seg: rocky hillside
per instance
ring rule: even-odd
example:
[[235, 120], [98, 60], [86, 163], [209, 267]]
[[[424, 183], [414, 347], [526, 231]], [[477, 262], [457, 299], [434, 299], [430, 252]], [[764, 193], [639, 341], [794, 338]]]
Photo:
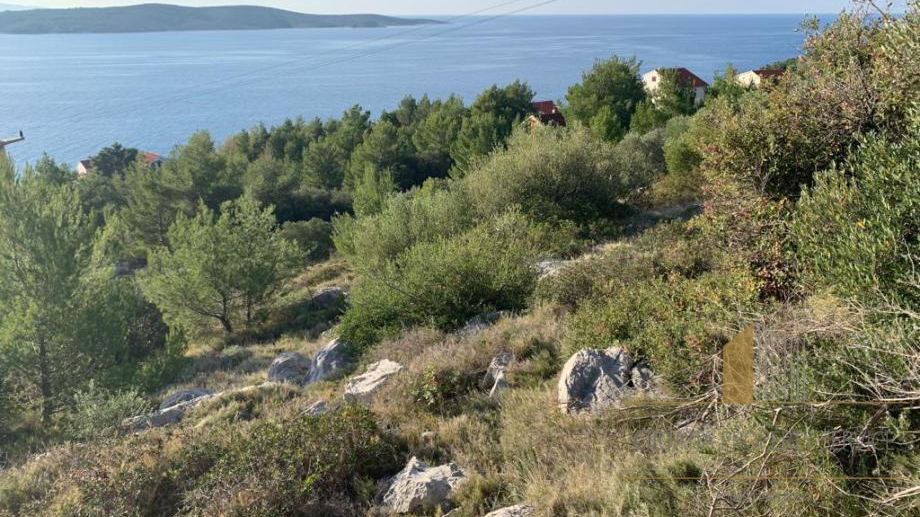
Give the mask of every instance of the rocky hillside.
[[0, 318], [0, 442], [7, 453], [0, 478], [0, 516], [386, 516], [518, 517], [583, 516], [910, 516], [920, 514], [920, 412], [920, 237], [920, 85], [909, 72], [920, 67], [920, 7], [912, 3], [908, 14], [892, 19], [857, 10], [824, 29], [812, 27], [802, 57], [777, 82], [754, 89], [737, 84], [729, 68], [698, 107], [677, 79], [663, 75], [661, 93], [647, 97], [634, 60], [615, 58], [599, 62], [568, 92], [565, 127], [519, 123], [532, 108], [532, 92], [521, 83], [487, 89], [468, 109], [458, 100], [407, 99], [372, 123], [357, 107], [335, 121], [294, 122], [243, 132], [219, 147], [200, 133], [154, 171], [117, 145], [96, 156], [97, 172], [82, 180], [48, 160], [21, 172], [0, 159], [0, 250]]

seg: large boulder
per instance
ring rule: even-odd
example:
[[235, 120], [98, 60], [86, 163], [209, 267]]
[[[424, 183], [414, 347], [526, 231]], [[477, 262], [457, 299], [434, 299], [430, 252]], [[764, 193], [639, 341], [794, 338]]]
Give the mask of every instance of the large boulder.
[[319, 309], [324, 309], [341, 306], [345, 304], [348, 294], [344, 288], [336, 286], [324, 288], [315, 293], [311, 299], [313, 305]]
[[428, 512], [436, 508], [444, 509], [449, 505], [454, 491], [465, 479], [465, 474], [458, 466], [452, 463], [435, 467], [429, 467], [423, 462], [413, 457], [402, 471], [392, 478], [382, 497], [382, 505], [387, 511], [398, 514]]
[[401, 371], [403, 367], [399, 363], [385, 359], [369, 365], [365, 373], [350, 379], [345, 387], [344, 397], [346, 401], [366, 403], [370, 401], [373, 397], [388, 381], [392, 377]]
[[281, 354], [273, 360], [268, 369], [268, 380], [274, 382], [288, 382], [300, 384], [304, 383], [310, 370], [311, 361], [299, 353], [293, 352], [289, 352]]
[[489, 513], [484, 517], [532, 517], [536, 514], [536, 510], [533, 506], [527, 505], [516, 505], [513, 506], [502, 508]]
[[163, 410], [177, 405], [181, 403], [191, 401], [203, 397], [213, 395], [213, 392], [209, 390], [201, 388], [192, 388], [194, 389], [181, 390], [171, 394], [163, 400], [159, 407], [159, 410]]
[[606, 350], [588, 349], [577, 352], [565, 364], [560, 375], [557, 398], [560, 408], [565, 412], [594, 411], [619, 407], [624, 396], [632, 390], [640, 389], [644, 390], [651, 389], [652, 381], [651, 370], [640, 364], [635, 364], [627, 352], [619, 347], [613, 347]]
[[309, 366], [309, 371], [305, 378], [306, 385], [325, 380], [334, 380], [343, 377], [354, 365], [351, 354], [352, 345], [340, 339], [334, 339], [315, 355]]

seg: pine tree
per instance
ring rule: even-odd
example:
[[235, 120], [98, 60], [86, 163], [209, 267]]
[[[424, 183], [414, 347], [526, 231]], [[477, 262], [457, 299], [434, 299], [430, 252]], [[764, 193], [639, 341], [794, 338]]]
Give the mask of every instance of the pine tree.
[[252, 325], [289, 274], [297, 253], [295, 247], [276, 232], [276, 222], [272, 207], [261, 209], [257, 201], [245, 196], [221, 206], [219, 215], [204, 204], [200, 205], [195, 216], [190, 218], [180, 214], [168, 232], [169, 247], [158, 247], [149, 254], [149, 265], [140, 278], [144, 294], [157, 305], [171, 324], [190, 332], [199, 332], [206, 320], [216, 320], [227, 333], [233, 332], [241, 316], [245, 325]]
[[62, 396], [95, 373], [117, 364], [119, 357], [131, 347], [128, 341], [137, 299], [129, 282], [115, 279], [110, 268], [95, 269], [91, 260], [93, 239], [97, 218], [85, 211], [74, 184], [57, 185], [30, 168], [17, 175], [9, 162], [0, 156], [0, 361], [20, 385], [31, 386], [38, 395], [43, 423], [47, 426]]

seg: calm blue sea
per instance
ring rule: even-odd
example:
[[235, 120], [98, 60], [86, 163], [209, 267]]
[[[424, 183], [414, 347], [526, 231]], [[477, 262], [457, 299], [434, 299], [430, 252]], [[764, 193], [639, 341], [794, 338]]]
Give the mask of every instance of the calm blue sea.
[[643, 71], [661, 66], [685, 66], [707, 79], [730, 62], [742, 70], [797, 55], [803, 42], [798, 15], [700, 16], [518, 16], [494, 20], [465, 18], [447, 25], [384, 29], [337, 29], [84, 35], [0, 35], [0, 139], [22, 129], [28, 139], [7, 149], [18, 162], [34, 162], [44, 152], [71, 165], [114, 141], [164, 154], [199, 129], [209, 129], [217, 140], [261, 122], [274, 125], [287, 117], [335, 116], [356, 102], [375, 113], [394, 106], [406, 94], [442, 97], [455, 92], [470, 102], [481, 89], [518, 78], [528, 81], [540, 98], [559, 99], [595, 60], [615, 54], [640, 58]]

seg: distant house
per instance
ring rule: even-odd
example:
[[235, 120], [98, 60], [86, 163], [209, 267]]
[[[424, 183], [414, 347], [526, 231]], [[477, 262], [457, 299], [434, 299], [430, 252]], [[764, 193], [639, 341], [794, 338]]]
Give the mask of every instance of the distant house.
[[[164, 157], [154, 153], [142, 151], [138, 153], [138, 158], [150, 168], [153, 169], [158, 169], [164, 162]], [[93, 171], [94, 167], [91, 159], [85, 159], [78, 162], [76, 169], [78, 176], [82, 177]]]
[[748, 87], [759, 87], [764, 83], [769, 83], [778, 81], [785, 71], [780, 69], [759, 69], [757, 70], [751, 70], [737, 75], [736, 78], [737, 82], [742, 85]]
[[527, 118], [525, 122], [530, 130], [538, 126], [558, 126], [563, 127], [567, 124], [565, 118], [554, 102], [550, 101], [539, 101], [532, 104], [535, 113]]
[[139, 155], [143, 161], [148, 167], [156, 169], [163, 165], [164, 159], [163, 157], [157, 154], [148, 152], [140, 152]]
[[659, 68], [651, 71], [643, 75], [642, 78], [646, 88], [650, 93], [654, 93], [659, 87], [661, 82], [662, 72], [669, 71], [675, 72], [682, 83], [692, 88], [694, 93], [694, 100], [697, 105], [701, 104], [704, 100], [709, 84], [686, 68]]
[[78, 176], [84, 176], [91, 172], [93, 168], [92, 161], [88, 159], [84, 160], [80, 160], [77, 165], [76, 169]]

